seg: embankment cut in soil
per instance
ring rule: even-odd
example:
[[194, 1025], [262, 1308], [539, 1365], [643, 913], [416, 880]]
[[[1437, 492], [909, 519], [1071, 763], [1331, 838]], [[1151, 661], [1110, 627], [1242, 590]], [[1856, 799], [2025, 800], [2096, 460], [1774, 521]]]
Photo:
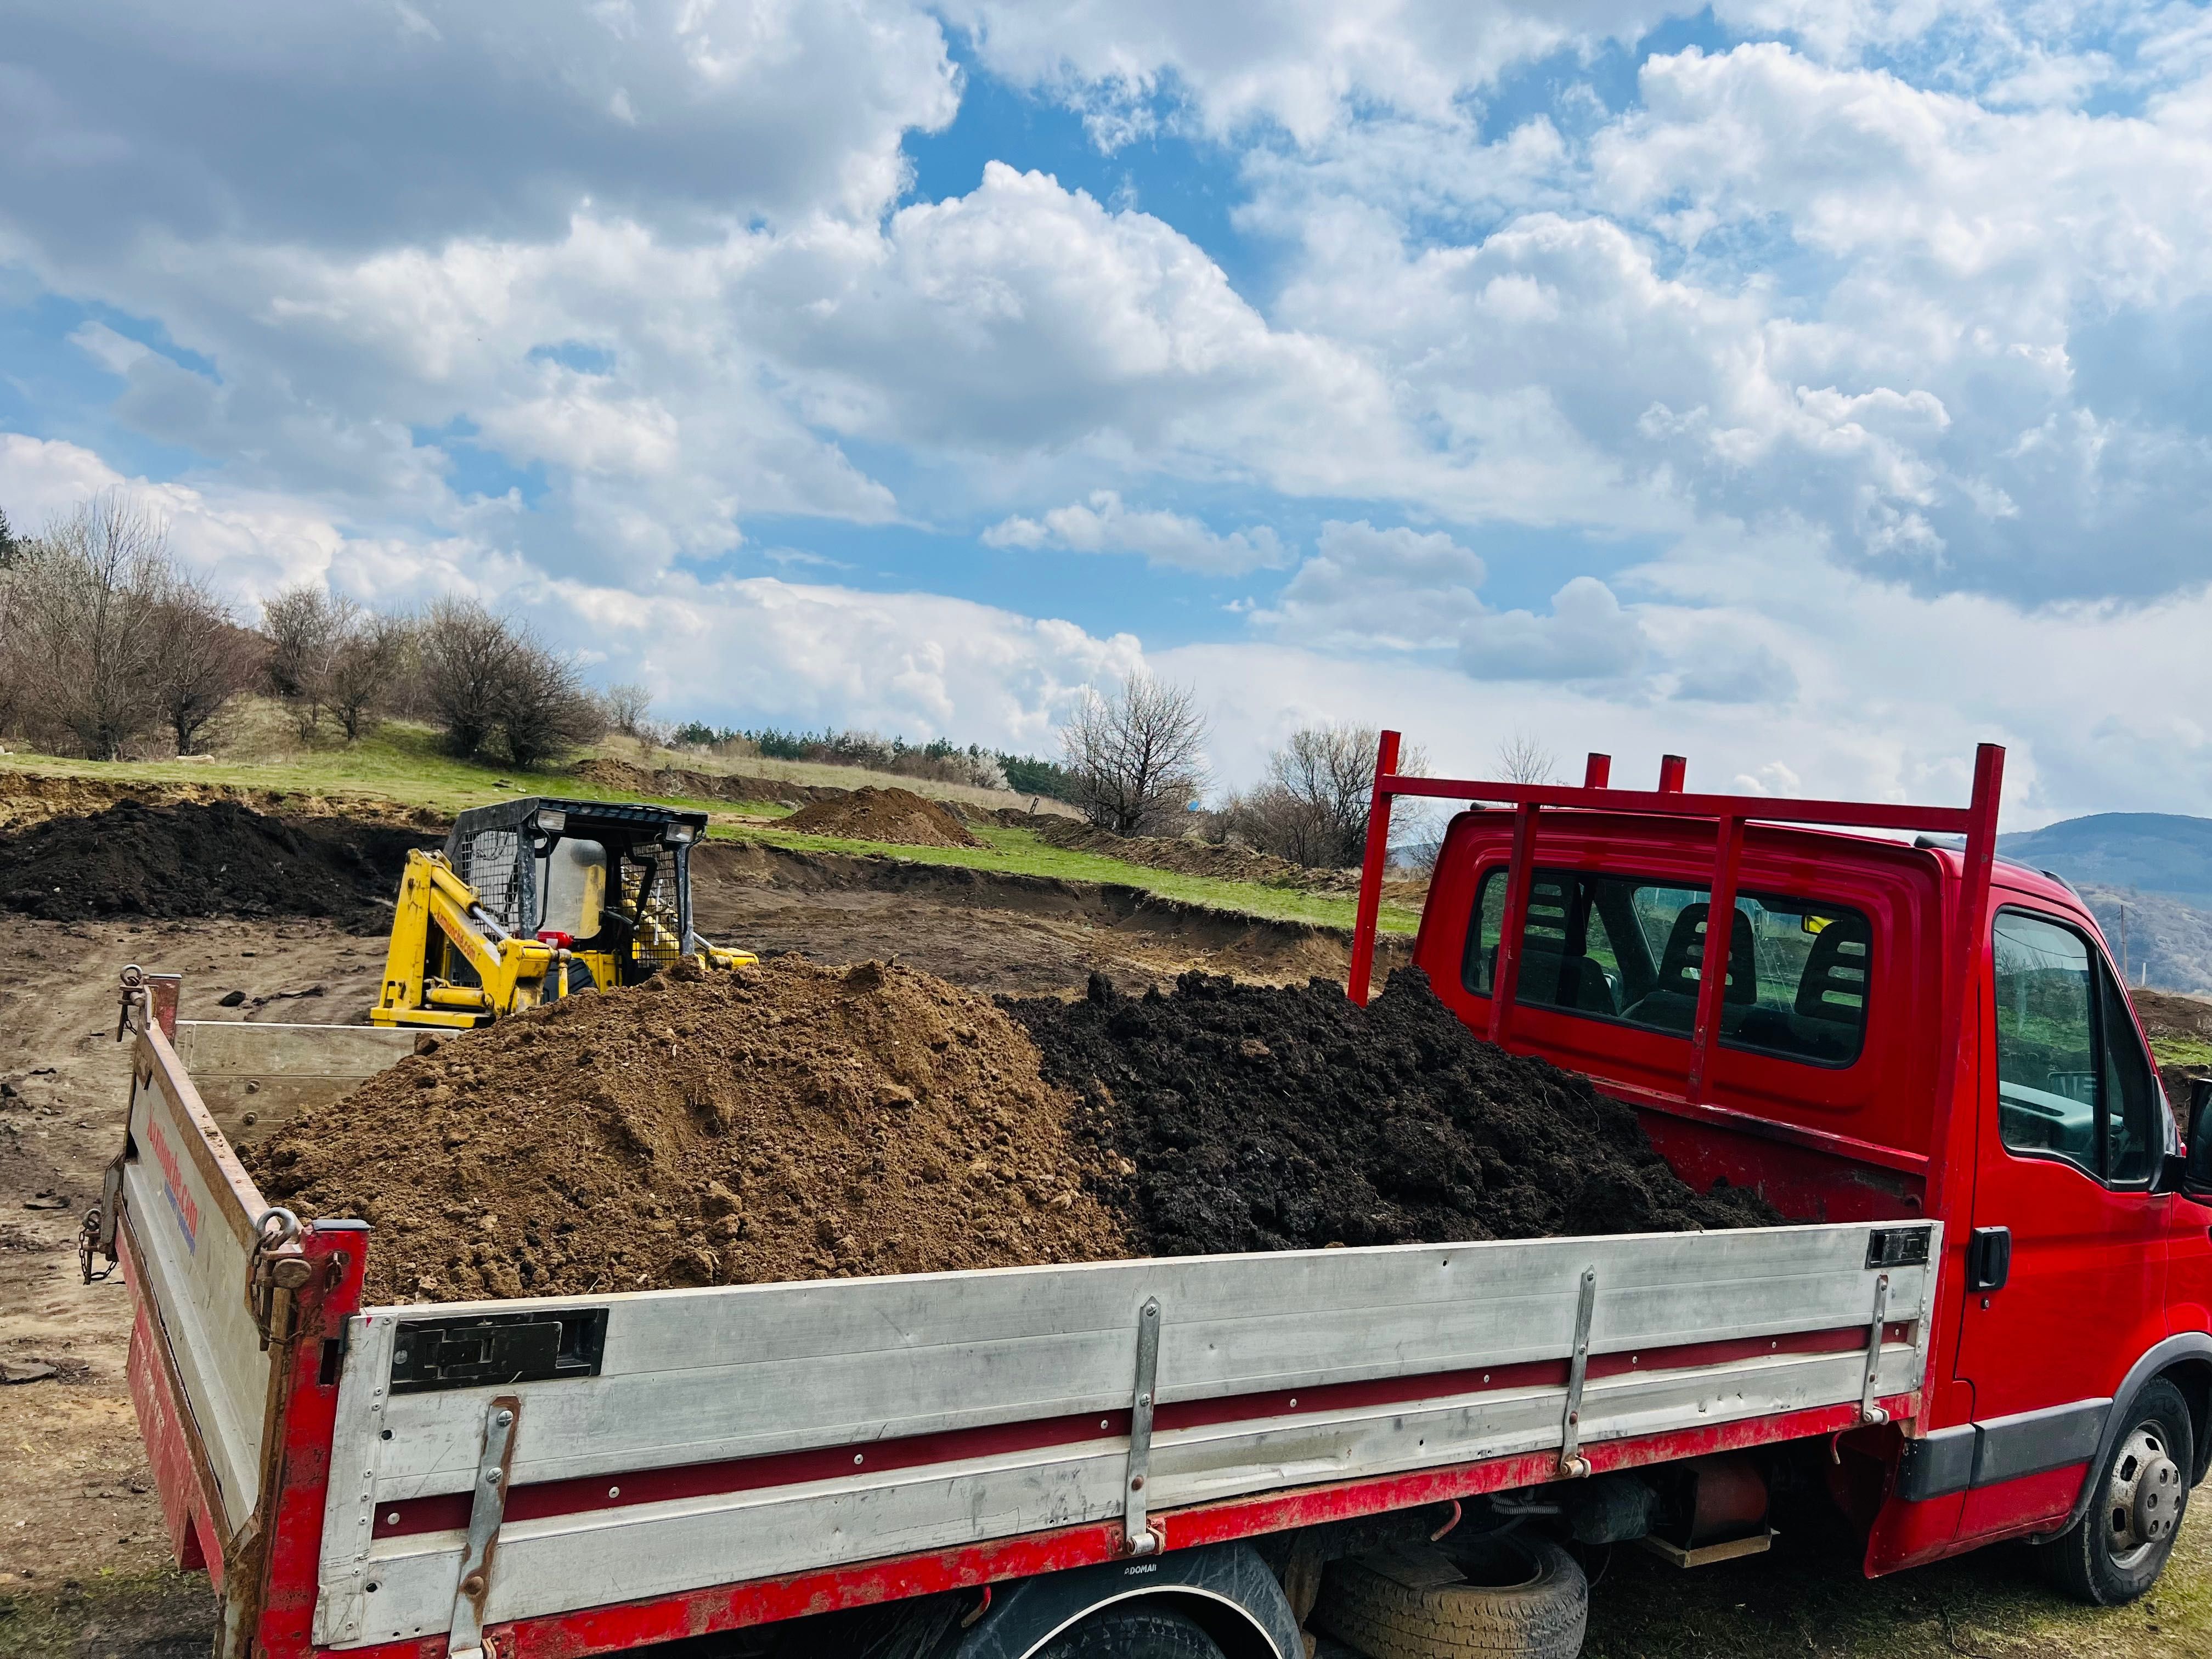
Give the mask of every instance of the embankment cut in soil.
[[393, 825], [324, 818], [279, 819], [228, 801], [158, 806], [125, 800], [89, 816], [53, 817], [0, 836], [0, 908], [57, 921], [128, 915], [159, 918], [295, 916], [327, 917], [364, 927], [384, 926], [409, 848], [440, 845], [439, 836]]
[[1086, 1127], [1115, 1156], [1103, 1193], [1151, 1254], [1171, 1255], [1772, 1224], [1781, 1218], [1748, 1190], [1698, 1194], [1678, 1178], [1650, 1145], [1631, 1109], [1597, 1092], [1587, 1079], [1533, 1058], [1514, 1056], [1474, 1036], [1437, 997], [1420, 969], [1401, 969], [1364, 1012], [1330, 983], [1262, 988], [1196, 973], [1182, 976], [1173, 996], [1125, 997], [1098, 975], [1082, 1002], [1001, 1000], [1042, 1052], [1047, 1080], [1081, 1092]]
[[1067, 1096], [1044, 1085], [1028, 1037], [986, 1000], [895, 965], [820, 968], [794, 956], [730, 975], [683, 968], [633, 991], [571, 999], [428, 1048], [244, 1155], [266, 1194], [309, 1214], [361, 1217], [377, 1229], [369, 1259], [371, 1302], [469, 1299], [1108, 1259], [1132, 1254], [1126, 1230], [1087, 1188]]
[[904, 789], [864, 787], [836, 799], [816, 801], [780, 822], [777, 828], [813, 835], [872, 842], [937, 847], [982, 847], [987, 844], [972, 834], [959, 818], [942, 805]]

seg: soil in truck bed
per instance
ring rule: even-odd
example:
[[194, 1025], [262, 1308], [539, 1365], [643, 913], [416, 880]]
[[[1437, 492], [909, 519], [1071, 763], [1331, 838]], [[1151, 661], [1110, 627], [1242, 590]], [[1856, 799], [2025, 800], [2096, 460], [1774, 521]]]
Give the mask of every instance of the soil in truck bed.
[[988, 1000], [896, 964], [828, 969], [793, 956], [729, 975], [684, 967], [632, 991], [573, 999], [453, 1038], [423, 1037], [417, 1054], [243, 1154], [267, 1196], [310, 1216], [354, 1216], [371, 1222], [370, 1303], [562, 1294], [1212, 1252], [1765, 1224], [1778, 1218], [1749, 1193], [1693, 1193], [1651, 1149], [1630, 1111], [1556, 1066], [1499, 1052], [1467, 1030], [1409, 969], [1365, 1011], [1327, 983], [1273, 990], [1191, 974], [1172, 994], [1125, 998], [1098, 976], [1083, 1001]]
[[1515, 1056], [1476, 1036], [1436, 997], [1423, 971], [1407, 967], [1363, 1011], [1330, 981], [1267, 988], [1194, 972], [1182, 976], [1173, 995], [1126, 996], [1095, 975], [1084, 1000], [1000, 1000], [1043, 1053], [1046, 1079], [1081, 1094], [1086, 1127], [1112, 1155], [1103, 1194], [1152, 1255], [1176, 1255], [1775, 1224], [1782, 1218], [1751, 1191], [1723, 1188], [1702, 1195], [1681, 1182], [1649, 1142], [1633, 1112], [1577, 1075], [1533, 1057]]
[[616, 1291], [1106, 1259], [1133, 1254], [1127, 1231], [1089, 1188], [1066, 1096], [1045, 1085], [1030, 1040], [983, 998], [896, 964], [825, 968], [788, 955], [758, 968], [710, 974], [686, 964], [629, 991], [575, 997], [449, 1040], [425, 1036], [412, 1054], [332, 1106], [298, 1119], [243, 1157], [266, 1194], [308, 1215], [354, 1215], [373, 1224], [368, 1296], [372, 1304]]

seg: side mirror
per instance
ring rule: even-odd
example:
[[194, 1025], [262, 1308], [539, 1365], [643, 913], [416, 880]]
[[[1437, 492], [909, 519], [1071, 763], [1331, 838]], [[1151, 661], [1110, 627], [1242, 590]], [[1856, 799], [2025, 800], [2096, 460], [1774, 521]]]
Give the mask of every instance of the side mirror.
[[2179, 1184], [2180, 1191], [2192, 1199], [2212, 1200], [2212, 1076], [2200, 1076], [2191, 1079], [2185, 1158]]

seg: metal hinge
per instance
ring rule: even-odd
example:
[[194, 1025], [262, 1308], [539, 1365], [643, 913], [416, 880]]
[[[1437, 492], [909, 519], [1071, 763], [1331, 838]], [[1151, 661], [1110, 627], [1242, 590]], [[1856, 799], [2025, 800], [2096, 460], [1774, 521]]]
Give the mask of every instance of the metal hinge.
[[1597, 1279], [1595, 1265], [1585, 1268], [1581, 1279], [1572, 1347], [1569, 1358], [1568, 1386], [1563, 1419], [1562, 1442], [1557, 1472], [1561, 1478], [1581, 1479], [1591, 1474], [1589, 1461], [1579, 1454], [1580, 1421], [1595, 1299]]
[[489, 1591], [491, 1570], [510, 1479], [520, 1401], [511, 1395], [494, 1398], [487, 1410], [483, 1444], [472, 1497], [471, 1516], [453, 1607], [447, 1644], [447, 1659], [488, 1659], [489, 1649], [483, 1635], [484, 1612]]
[[1155, 1553], [1163, 1547], [1162, 1536], [1147, 1524], [1147, 1489], [1150, 1443], [1153, 1425], [1161, 1308], [1158, 1298], [1148, 1298], [1139, 1310], [1129, 1448], [1125, 1481], [1125, 1550], [1133, 1556]]

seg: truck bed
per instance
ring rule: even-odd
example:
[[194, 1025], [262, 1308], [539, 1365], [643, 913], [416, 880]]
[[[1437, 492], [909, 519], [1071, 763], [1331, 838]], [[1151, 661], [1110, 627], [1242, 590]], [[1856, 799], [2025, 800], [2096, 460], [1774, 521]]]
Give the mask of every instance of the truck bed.
[[[128, 1151], [111, 1212], [140, 1307], [141, 1415], [181, 1550], [262, 1575], [261, 1617], [292, 1610], [303, 1649], [442, 1648], [468, 1630], [465, 1577], [483, 1626], [510, 1627], [622, 1604], [659, 1607], [668, 1635], [1502, 1489], [1596, 1470], [1914, 1417], [1918, 1409], [1939, 1229], [1928, 1222], [1334, 1249], [407, 1307], [353, 1306], [371, 1233], [356, 1223], [312, 1228], [283, 1251], [311, 1263], [295, 1338], [267, 1352], [245, 1292], [264, 1202], [208, 1104], [237, 1125], [246, 1101], [325, 1101], [406, 1049], [353, 1028], [179, 1025], [148, 1018], [138, 1032]], [[571, 1630], [563, 1651], [597, 1650]]]

